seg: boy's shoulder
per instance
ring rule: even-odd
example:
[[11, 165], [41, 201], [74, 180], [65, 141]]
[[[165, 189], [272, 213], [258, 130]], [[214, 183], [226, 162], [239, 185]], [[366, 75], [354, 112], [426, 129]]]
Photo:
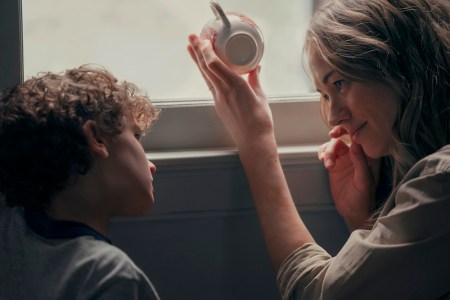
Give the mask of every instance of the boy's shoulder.
[[[27, 226], [24, 214], [24, 209], [20, 207], [2, 207], [0, 211], [0, 235], [5, 238], [4, 247], [0, 247], [0, 264], [5, 268], [2, 273], [7, 277], [0, 275], [0, 291], [10, 295], [18, 292], [23, 293], [28, 293], [28, 291], [18, 291], [14, 287], [21, 281], [27, 281], [30, 291], [43, 291], [47, 290], [49, 294], [41, 295], [36, 299], [51, 298], [57, 296], [62, 298], [79, 293], [87, 294], [83, 298], [92, 298], [93, 293], [100, 293], [107, 294], [120, 287], [125, 291], [136, 289], [148, 294], [156, 294], [152, 285], [145, 274], [131, 259], [126, 253], [117, 247], [105, 241], [99, 240], [91, 236], [82, 236], [64, 239], [50, 239], [39, 235]], [[50, 286], [44, 288], [40, 279], [45, 277]], [[8, 281], [11, 284], [5, 285]]]
[[[123, 277], [134, 278], [136, 279], [142, 275], [140, 270], [129, 257], [126, 253], [117, 247], [107, 242], [88, 235], [83, 235], [71, 238], [49, 238], [36, 233], [33, 229], [29, 227], [25, 218], [25, 210], [21, 207], [0, 206], [0, 233], [4, 238], [5, 246], [0, 251], [3, 257], [9, 257], [14, 260], [16, 257], [30, 262], [38, 267], [48, 267], [54, 270], [71, 270], [75, 272], [90, 274], [104, 274], [112, 272]], [[17, 251], [13, 249], [25, 249], [22, 251]]]

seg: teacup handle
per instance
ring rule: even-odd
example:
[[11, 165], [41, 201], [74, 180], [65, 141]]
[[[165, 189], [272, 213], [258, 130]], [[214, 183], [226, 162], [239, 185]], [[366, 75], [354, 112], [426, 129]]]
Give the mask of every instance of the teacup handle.
[[212, 10], [216, 17], [221, 19], [225, 27], [231, 27], [230, 22], [226, 15], [221, 7], [218, 2], [214, 1], [211, 1], [210, 4]]

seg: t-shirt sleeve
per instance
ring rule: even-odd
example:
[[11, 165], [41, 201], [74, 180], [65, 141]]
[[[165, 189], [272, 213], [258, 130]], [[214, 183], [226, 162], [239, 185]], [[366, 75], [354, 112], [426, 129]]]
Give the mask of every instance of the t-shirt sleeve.
[[450, 176], [447, 169], [430, 172], [425, 168], [417, 177], [410, 178], [400, 186], [395, 195], [395, 205], [387, 214], [379, 218], [372, 230], [357, 230], [353, 232], [344, 246], [335, 257], [331, 257], [326, 251], [315, 244], [307, 244], [293, 252], [283, 263], [279, 270], [277, 278], [281, 294], [284, 299], [436, 299], [450, 291]]
[[79, 295], [78, 299], [106, 299], [155, 300], [159, 298], [156, 290], [144, 272], [121, 250], [104, 242], [92, 241], [90, 242], [97, 246], [87, 249], [84, 247], [91, 255], [90, 256], [82, 255], [84, 263], [80, 263], [75, 273], [71, 273], [71, 280], [82, 283], [71, 285], [80, 287], [83, 291], [71, 291]]
[[93, 299], [104, 300], [121, 300], [125, 299], [136, 300], [159, 300], [159, 297], [154, 288], [150, 282], [140, 281], [129, 279], [119, 279], [104, 286], [99, 287]]

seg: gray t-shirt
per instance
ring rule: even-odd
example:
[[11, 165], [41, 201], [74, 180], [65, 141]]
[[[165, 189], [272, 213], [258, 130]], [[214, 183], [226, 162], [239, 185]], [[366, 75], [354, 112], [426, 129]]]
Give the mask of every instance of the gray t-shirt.
[[10, 208], [3, 206], [0, 202], [0, 300], [31, 299], [65, 299], [159, 299], [156, 291], [147, 277], [132, 261], [123, 251], [105, 241], [100, 240], [88, 235], [80, 236], [73, 238], [45, 238], [35, 232], [28, 226], [24, 217], [24, 210], [18, 207]]

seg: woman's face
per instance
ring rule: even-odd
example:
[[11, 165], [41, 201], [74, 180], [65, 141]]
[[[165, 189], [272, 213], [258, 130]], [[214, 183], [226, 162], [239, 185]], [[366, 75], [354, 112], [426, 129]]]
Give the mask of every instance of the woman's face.
[[325, 108], [325, 115], [329, 126], [341, 126], [347, 133], [353, 141], [361, 145], [364, 151], [369, 157], [376, 158], [391, 154], [390, 151], [393, 140], [393, 127], [398, 111], [400, 101], [398, 96], [392, 88], [385, 84], [373, 82], [357, 82], [346, 79], [324, 60], [315, 46], [310, 46], [308, 50], [310, 67], [315, 85], [317, 90], [321, 95], [322, 106]]

